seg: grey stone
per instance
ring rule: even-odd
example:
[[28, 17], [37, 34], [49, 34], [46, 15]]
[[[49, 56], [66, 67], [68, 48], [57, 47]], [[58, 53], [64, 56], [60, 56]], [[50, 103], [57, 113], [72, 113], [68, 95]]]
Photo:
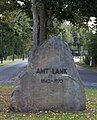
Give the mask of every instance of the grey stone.
[[64, 112], [71, 111], [80, 111], [85, 109], [86, 105], [86, 100], [83, 86], [77, 70], [74, 63], [73, 58], [69, 49], [68, 45], [62, 40], [60, 40], [55, 37], [51, 38], [39, 47], [35, 49], [32, 54], [29, 61], [29, 65], [26, 70], [25, 70], [20, 74], [19, 78], [20, 82], [18, 86], [13, 93], [10, 99], [10, 109], [16, 111], [29, 111], [36, 112], [42, 110], [62, 111]]

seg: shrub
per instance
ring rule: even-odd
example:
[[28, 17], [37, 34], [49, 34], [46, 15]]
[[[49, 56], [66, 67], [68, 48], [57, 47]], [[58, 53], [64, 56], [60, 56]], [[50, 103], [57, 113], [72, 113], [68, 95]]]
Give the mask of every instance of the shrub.
[[85, 58], [83, 58], [83, 60], [88, 66], [90, 63], [90, 56], [85, 56]]

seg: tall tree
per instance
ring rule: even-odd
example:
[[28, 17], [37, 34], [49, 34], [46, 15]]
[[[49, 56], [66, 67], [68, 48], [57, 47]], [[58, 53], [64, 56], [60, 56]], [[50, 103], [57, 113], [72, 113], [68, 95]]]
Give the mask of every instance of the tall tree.
[[5, 22], [3, 18], [1, 16], [0, 21], [0, 29], [1, 27], [0, 32], [0, 53], [1, 63], [3, 63], [3, 58], [6, 58], [9, 53], [10, 55], [11, 49], [11, 44], [12, 40], [11, 42], [11, 36], [13, 36], [12, 31], [12, 30], [9, 25]]
[[47, 40], [47, 27], [46, 29], [47, 25], [47, 15], [46, 4], [39, 2], [41, 1], [33, 0], [32, 3], [32, 7], [33, 19], [34, 23], [33, 30], [33, 49], [35, 49], [38, 45], [42, 44], [45, 40], [46, 38]]
[[17, 10], [13, 11], [10, 15], [9, 24], [12, 29], [13, 29], [14, 33], [15, 39], [13, 39], [13, 53], [15, 49], [18, 50], [20, 48], [19, 52], [20, 50], [22, 55], [23, 57], [23, 61], [24, 59], [24, 55], [25, 51], [28, 46], [27, 44], [29, 43], [30, 45], [31, 38], [32, 26], [31, 22], [32, 22], [30, 18], [25, 14], [27, 13], [20, 11], [22, 10]]
[[[54, 16], [57, 20], [63, 22], [61, 21], [66, 20], [70, 21], [74, 24], [81, 24], [79, 25], [83, 24], [88, 21], [91, 16], [96, 16], [97, 18], [97, 7], [96, 5], [97, 1], [93, 0], [94, 1], [88, 0], [84, 0], [86, 1], [80, 0], [82, 1], [74, 0], [55, 0], [57, 1], [49, 0], [39, 0], [41, 1], [36, 0], [32, 0], [32, 9], [34, 25], [33, 37], [34, 43], [34, 48], [41, 44], [45, 41], [47, 37], [46, 33], [47, 29], [47, 20], [50, 19], [50, 16]], [[46, 17], [49, 16], [48, 18]], [[42, 40], [41, 38], [42, 35]], [[43, 20], [44, 18], [44, 22]]]
[[[86, 45], [87, 45], [88, 55], [85, 57], [85, 62], [86, 64], [90, 64], [90, 59], [92, 60], [92, 66], [97, 66], [97, 32], [94, 35], [92, 31], [90, 31], [88, 32], [86, 37], [87, 37]], [[92, 58], [92, 59], [91, 58]]]
[[32, 21], [26, 14], [26, 13], [21, 10], [17, 9], [17, 10], [12, 11], [14, 12], [8, 12], [10, 11], [3, 13], [4, 14], [0, 17], [3, 19], [0, 19], [0, 29], [1, 27], [0, 32], [0, 52], [1, 64], [3, 61], [3, 57], [13, 55], [12, 60], [13, 58], [13, 62], [14, 60], [15, 55], [19, 55], [20, 56], [21, 54], [24, 60], [24, 56], [25, 52], [27, 54], [30, 49], [31, 51], [32, 45], [32, 34], [31, 36], [32, 32]]
[[83, 25], [88, 21], [91, 16], [97, 17], [97, 1], [95, 0], [79, 0], [81, 1], [75, 0], [7, 0], [5, 1], [1, 0], [0, 5], [0, 13], [2, 13], [2, 14], [6, 11], [12, 11], [17, 8], [19, 8], [26, 12], [31, 18], [31, 3], [32, 3], [33, 21], [34, 21], [33, 38], [34, 48], [39, 45], [43, 43], [46, 40], [48, 31], [47, 25], [47, 21], [52, 20], [52, 16], [58, 20], [56, 21], [61, 21], [66, 20], [71, 22], [76, 25], [79, 24], [79, 25]]

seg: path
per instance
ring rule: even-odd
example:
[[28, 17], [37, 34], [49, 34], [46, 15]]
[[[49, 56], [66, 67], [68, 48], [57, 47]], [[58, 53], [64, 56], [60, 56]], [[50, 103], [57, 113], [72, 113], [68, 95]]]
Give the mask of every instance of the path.
[[15, 77], [27, 66], [27, 62], [16, 62], [14, 63], [0, 67], [0, 85], [14, 85], [17, 83], [13, 80], [11, 79]]
[[92, 71], [78, 65], [76, 65], [77, 68], [83, 83], [86, 88], [95, 89], [97, 89], [97, 72]]

